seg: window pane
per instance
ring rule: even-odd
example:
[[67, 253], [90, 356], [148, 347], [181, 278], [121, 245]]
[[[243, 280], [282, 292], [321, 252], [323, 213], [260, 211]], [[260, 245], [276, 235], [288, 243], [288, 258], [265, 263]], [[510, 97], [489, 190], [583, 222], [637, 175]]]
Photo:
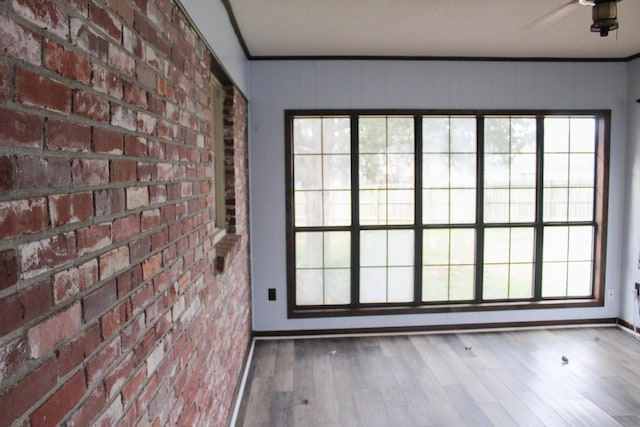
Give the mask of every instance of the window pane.
[[425, 154], [423, 157], [423, 188], [445, 188], [449, 186], [449, 154]]
[[451, 154], [451, 165], [450, 186], [456, 188], [475, 188], [476, 184], [476, 158], [475, 154], [470, 155], [468, 154]]
[[536, 153], [536, 122], [535, 118], [511, 118], [511, 151], [521, 153]]
[[524, 263], [522, 264], [510, 264], [509, 289], [509, 299], [516, 299], [531, 298], [533, 295], [533, 263]]
[[373, 231], [360, 231], [360, 266], [387, 266], [387, 231], [383, 230], [375, 230]]
[[564, 187], [568, 186], [569, 173], [568, 175], [569, 167], [569, 158], [568, 154], [545, 154], [544, 159], [544, 187]]
[[324, 299], [324, 304], [350, 304], [350, 269], [328, 269], [324, 271], [325, 292]]
[[322, 190], [322, 157], [313, 155], [302, 155], [300, 156], [295, 156], [294, 162], [295, 178], [295, 190]]
[[[325, 191], [323, 200], [324, 206], [324, 225], [329, 226], [333, 226], [350, 225], [351, 221], [351, 191]], [[314, 209], [318, 209], [318, 205], [316, 205]]]
[[545, 152], [559, 152], [561, 153], [568, 152], [569, 148], [569, 119], [565, 117], [545, 117], [544, 122], [544, 142]]
[[386, 277], [387, 269], [383, 267], [362, 267], [360, 270], [360, 302], [364, 303], [387, 302], [387, 288]]
[[506, 228], [488, 228], [485, 231], [484, 243], [485, 241], [484, 256], [484, 261], [486, 264], [493, 263], [508, 263], [510, 254], [510, 229]]
[[511, 187], [535, 187], [536, 179], [536, 158], [535, 154], [519, 154], [511, 156], [511, 182], [510, 180]]
[[387, 176], [388, 188], [408, 188], [412, 189], [414, 186], [414, 159], [413, 155], [399, 154], [390, 154], [388, 157], [388, 165]]
[[589, 221], [593, 219], [594, 188], [568, 188], [568, 194], [569, 204], [568, 209], [569, 221]]
[[387, 122], [388, 130], [388, 151], [391, 153], [414, 153], [415, 140], [414, 135], [414, 119], [411, 117], [389, 117]]
[[569, 185], [573, 187], [591, 187], [594, 185], [595, 161], [593, 154], [572, 154], [570, 155], [569, 176]]
[[510, 153], [510, 139], [509, 118], [489, 118], [485, 118], [485, 134], [484, 147], [485, 153]]
[[450, 264], [475, 264], [475, 230], [471, 229], [450, 229]]
[[296, 270], [296, 305], [318, 305], [323, 304], [323, 269], [304, 269], [302, 270]]
[[350, 156], [346, 155], [326, 155], [322, 157], [324, 162], [323, 179], [323, 185], [325, 190], [335, 190], [344, 189], [349, 190], [351, 186]]
[[570, 261], [589, 261], [592, 259], [593, 237], [593, 228], [590, 226], [573, 226], [569, 228], [569, 236], [568, 259]]
[[457, 117], [450, 119], [451, 139], [451, 152], [460, 153], [475, 153], [477, 144], [476, 131], [476, 121], [475, 117]]
[[390, 190], [387, 192], [388, 196], [388, 224], [410, 224], [414, 222], [414, 194], [413, 190]]
[[388, 302], [409, 302], [413, 301], [413, 287], [414, 279], [413, 281], [414, 269], [411, 267], [390, 267], [388, 270]]
[[387, 143], [386, 139], [387, 135], [386, 122], [386, 117], [359, 117], [359, 153], [384, 153], [387, 151], [386, 147]]
[[489, 188], [502, 187], [508, 187], [510, 175], [510, 156], [507, 154], [485, 154], [485, 187]]
[[423, 223], [428, 224], [440, 224], [449, 222], [449, 190], [423, 190]]
[[578, 152], [595, 153], [595, 118], [591, 117], [585, 118], [572, 117], [570, 120], [570, 151], [574, 153]]
[[543, 237], [544, 241], [543, 248], [543, 259], [545, 262], [560, 261], [566, 261], [568, 252], [568, 227], [545, 227]]
[[449, 223], [453, 224], [470, 223], [474, 223], [476, 216], [476, 193], [475, 189], [466, 189], [462, 190], [450, 190], [450, 214]]
[[387, 222], [387, 190], [360, 190], [359, 207], [360, 225], [384, 224]]
[[513, 263], [528, 263], [533, 262], [534, 254], [534, 228], [526, 228], [511, 228], [510, 245], [510, 261]]
[[423, 235], [423, 265], [449, 265], [449, 257], [450, 229], [433, 229], [431, 230], [424, 230]]
[[452, 266], [450, 269], [450, 282], [449, 299], [452, 301], [462, 301], [474, 299], [474, 266]]
[[323, 139], [324, 143], [323, 150], [325, 153], [346, 154], [350, 153], [351, 134], [350, 129], [350, 118], [323, 118], [322, 122], [323, 128]]
[[510, 192], [508, 188], [502, 189], [486, 189], [484, 193], [484, 216], [485, 222], [509, 222], [510, 206]]
[[323, 192], [319, 191], [296, 191], [294, 196], [295, 200], [295, 225], [299, 227], [308, 226], [319, 226], [323, 225]]
[[[350, 265], [351, 241], [349, 232], [324, 232], [324, 266], [328, 268], [348, 268]], [[303, 233], [305, 234], [317, 234], [319, 233]], [[300, 234], [304, 234], [302, 233], [297, 233], [296, 237]]]
[[300, 118], [296, 118], [293, 123], [294, 127], [294, 141], [293, 150], [294, 154], [320, 154], [322, 151], [322, 144], [321, 119], [317, 118], [310, 118], [304, 119]]
[[567, 296], [576, 297], [587, 297], [592, 295], [592, 262], [568, 262], [568, 276], [567, 281], [568, 283]]
[[414, 238], [412, 230], [390, 230], [388, 233], [388, 258], [387, 265], [392, 266], [413, 266], [414, 262]]
[[423, 152], [436, 153], [449, 153], [449, 117], [423, 117]]
[[567, 262], [543, 262], [542, 281], [542, 295], [544, 298], [563, 297], [567, 296]]
[[385, 155], [376, 154], [374, 155], [361, 154], [359, 157], [359, 184], [361, 189], [373, 189], [386, 188], [387, 166], [387, 159]]
[[483, 273], [483, 299], [487, 300], [500, 299], [508, 299], [509, 281], [509, 264], [492, 264], [490, 265], [485, 265]]
[[545, 221], [566, 221], [568, 213], [568, 196], [569, 190], [566, 188], [545, 188], [543, 193], [544, 203], [543, 217]]
[[323, 233], [315, 232], [301, 232], [295, 234], [296, 254], [296, 268], [323, 268]]
[[447, 301], [449, 298], [449, 266], [423, 266], [422, 287], [422, 295], [423, 301]]
[[423, 301], [450, 301], [471, 300], [474, 296], [475, 231], [475, 229], [432, 229], [423, 231]]
[[510, 222], [533, 222], [535, 219], [535, 199], [536, 195], [535, 188], [529, 189], [512, 189], [510, 192], [510, 216], [509, 218]]

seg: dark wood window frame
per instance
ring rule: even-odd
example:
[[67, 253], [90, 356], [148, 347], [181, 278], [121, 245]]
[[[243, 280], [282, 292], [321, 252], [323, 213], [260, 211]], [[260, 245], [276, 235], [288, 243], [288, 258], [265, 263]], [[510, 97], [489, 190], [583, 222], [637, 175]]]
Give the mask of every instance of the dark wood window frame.
[[[408, 314], [485, 311], [523, 309], [553, 309], [604, 306], [608, 200], [609, 157], [611, 110], [404, 110], [400, 109], [382, 110], [363, 109], [357, 110], [333, 110], [285, 110], [285, 164], [286, 214], [287, 300], [288, 318]], [[469, 301], [421, 302], [421, 278], [418, 272], [422, 263], [421, 240], [422, 230], [426, 229], [421, 220], [422, 188], [421, 181], [422, 169], [422, 116], [476, 116], [478, 140], [476, 177], [477, 209], [482, 209], [484, 116], [520, 116], [535, 117], [537, 122], [536, 177], [536, 212], [535, 225], [536, 241], [540, 243], [540, 233], [544, 225], [541, 212], [543, 185], [542, 181], [544, 130], [543, 124], [545, 116], [590, 116], [596, 118], [594, 212], [593, 221], [582, 221], [584, 225], [594, 226], [592, 296], [579, 298], [541, 298], [542, 245], [536, 245], [534, 258], [535, 279], [533, 298], [521, 300], [499, 300], [486, 302], [482, 300], [482, 267], [476, 254], [475, 275], [475, 298]], [[414, 302], [405, 303], [359, 303], [359, 238], [351, 239], [351, 305], [296, 305], [295, 272], [295, 232], [341, 230], [350, 232], [353, 237], [362, 229], [410, 229], [415, 231], [415, 261]], [[352, 221], [350, 226], [330, 227], [295, 227], [294, 219], [293, 118], [317, 118], [321, 117], [349, 117], [351, 129], [351, 155], [351, 191]], [[416, 212], [413, 225], [359, 226], [357, 222], [358, 212], [358, 120], [359, 116], [414, 116], [415, 142], [415, 196]], [[475, 224], [477, 234], [476, 251], [482, 252], [482, 230], [487, 226], [478, 214]], [[489, 226], [514, 226], [508, 223], [493, 224]], [[567, 225], [575, 224], [567, 220]]]

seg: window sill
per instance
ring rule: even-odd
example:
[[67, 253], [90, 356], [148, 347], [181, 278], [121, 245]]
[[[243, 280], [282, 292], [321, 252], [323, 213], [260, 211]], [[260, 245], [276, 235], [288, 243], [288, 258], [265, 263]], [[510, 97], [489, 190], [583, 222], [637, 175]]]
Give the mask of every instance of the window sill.
[[223, 274], [225, 270], [226, 266], [230, 265], [232, 262], [239, 249], [242, 236], [237, 234], [225, 234], [216, 242], [214, 247], [215, 255], [215, 274]]

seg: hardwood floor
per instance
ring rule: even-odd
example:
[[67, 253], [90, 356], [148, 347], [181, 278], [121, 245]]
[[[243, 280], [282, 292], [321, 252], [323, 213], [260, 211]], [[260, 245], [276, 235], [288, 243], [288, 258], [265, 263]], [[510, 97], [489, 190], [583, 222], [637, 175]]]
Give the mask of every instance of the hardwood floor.
[[[640, 342], [627, 332], [611, 328], [554, 329], [502, 332], [340, 338], [257, 340], [236, 426], [350, 426], [640, 426]], [[562, 356], [569, 358], [567, 364], [562, 361]]]

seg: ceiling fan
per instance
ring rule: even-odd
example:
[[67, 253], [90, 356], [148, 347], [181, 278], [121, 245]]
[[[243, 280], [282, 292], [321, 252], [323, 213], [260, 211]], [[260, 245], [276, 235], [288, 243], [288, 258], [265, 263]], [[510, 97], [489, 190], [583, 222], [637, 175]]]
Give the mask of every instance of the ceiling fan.
[[593, 8], [592, 16], [593, 22], [590, 28], [592, 32], [599, 32], [601, 37], [606, 37], [611, 30], [616, 30], [619, 26], [617, 18], [617, 2], [622, 0], [571, 0], [534, 21], [527, 26], [530, 29], [536, 29], [545, 26], [571, 12], [577, 6], [589, 6]]

